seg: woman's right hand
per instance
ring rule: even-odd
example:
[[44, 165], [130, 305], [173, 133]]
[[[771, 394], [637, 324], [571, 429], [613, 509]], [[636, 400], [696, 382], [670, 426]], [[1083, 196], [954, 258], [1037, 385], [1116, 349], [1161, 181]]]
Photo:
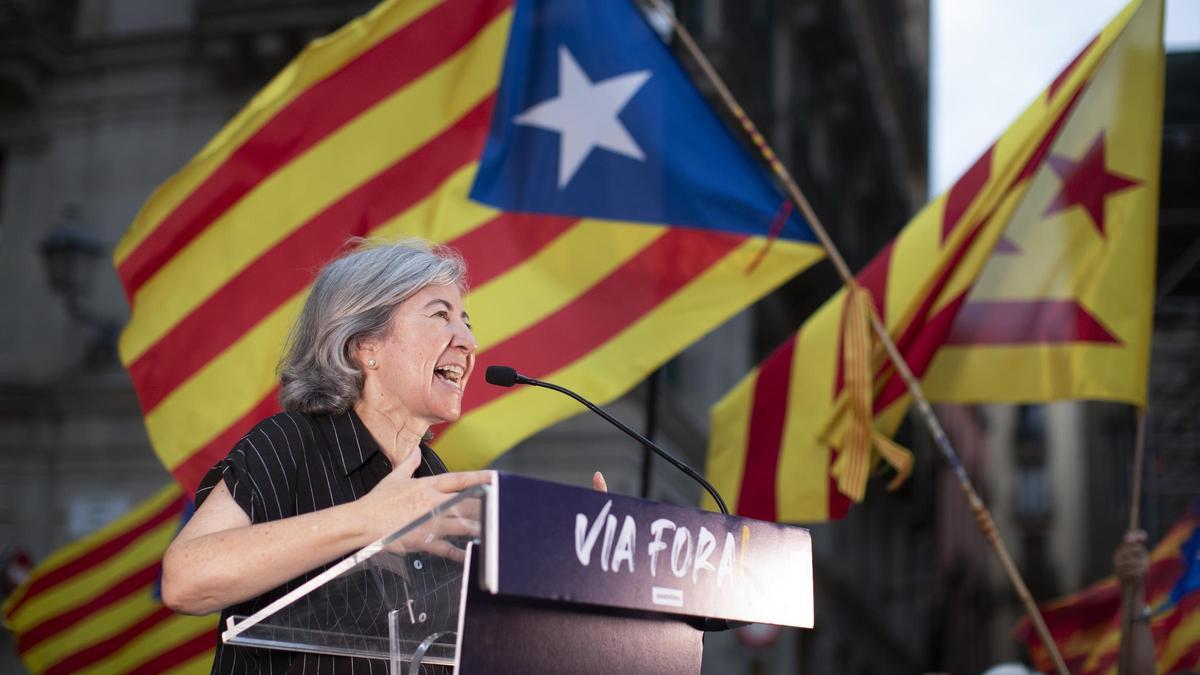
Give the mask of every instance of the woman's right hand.
[[394, 532], [460, 492], [473, 486], [491, 482], [495, 471], [454, 472], [419, 478], [411, 478], [403, 472], [394, 470], [363, 497], [352, 503], [357, 512], [358, 521], [364, 529], [363, 534], [368, 540], [373, 541]]

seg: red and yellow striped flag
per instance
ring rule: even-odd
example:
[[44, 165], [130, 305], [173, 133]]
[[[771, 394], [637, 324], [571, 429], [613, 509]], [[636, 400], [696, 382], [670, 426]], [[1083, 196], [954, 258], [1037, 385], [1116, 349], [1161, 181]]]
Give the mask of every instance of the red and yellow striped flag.
[[124, 516], [82, 540], [56, 551], [34, 569], [29, 577], [3, 604], [4, 625], [14, 634], [17, 650], [26, 667], [33, 673], [111, 672], [116, 673], [207, 673], [211, 666], [215, 637], [216, 617], [190, 617], [175, 614], [161, 603], [158, 590], [162, 554], [180, 526], [181, 517], [188, 501], [174, 482]]
[[[186, 490], [254, 423], [277, 409], [276, 365], [288, 329], [305, 299], [314, 272], [352, 236], [417, 236], [456, 247], [468, 261], [473, 290], [467, 301], [480, 345], [479, 366], [504, 363], [610, 401], [689, 344], [822, 256], [804, 222], [789, 213], [766, 172], [740, 150], [631, 3], [534, 0], [387, 0], [368, 15], [308, 47], [143, 207], [114, 255], [133, 310], [119, 347], [139, 395], [153, 448]], [[478, 382], [467, 391], [462, 420], [441, 432], [435, 445], [453, 469], [478, 468], [530, 434], [578, 411], [572, 402], [530, 389], [501, 390]]]
[[[1162, 94], [1161, 0], [1134, 1], [1077, 56], [1046, 90], [949, 190], [926, 206], [858, 277], [916, 375], [925, 376], [931, 400], [1046, 400], [1071, 396], [1144, 402], [1152, 293]], [[844, 288], [713, 408], [708, 475], [744, 516], [792, 521], [819, 521], [841, 517], [864, 493], [871, 447], [903, 475], [910, 458], [886, 440], [900, 424], [910, 402], [905, 386], [877, 347], [870, 352], [859, 313], [850, 310]], [[1008, 344], [997, 337], [1027, 330]], [[975, 344], [990, 338], [986, 355]]]
[[[1150, 625], [1154, 640], [1158, 673], [1168, 673], [1200, 669], [1200, 592], [1173, 593], [1197, 563], [1193, 559], [1200, 544], [1200, 512], [1196, 503], [1176, 522], [1150, 554], [1150, 565], [1146, 582], [1146, 599], [1153, 611]], [[1109, 577], [1077, 593], [1054, 601], [1042, 606], [1042, 614], [1070, 671], [1077, 675], [1116, 675], [1119, 651], [1123, 595], [1116, 577]], [[1035, 668], [1043, 672], [1053, 672], [1053, 663], [1026, 617], [1015, 627], [1015, 637], [1028, 645]]]

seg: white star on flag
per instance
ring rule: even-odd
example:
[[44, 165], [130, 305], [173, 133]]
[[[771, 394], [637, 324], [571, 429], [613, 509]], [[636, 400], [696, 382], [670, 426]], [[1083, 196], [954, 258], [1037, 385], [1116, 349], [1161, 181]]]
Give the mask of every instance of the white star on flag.
[[620, 121], [618, 115], [627, 103], [651, 76], [649, 69], [612, 77], [595, 83], [590, 80], [565, 46], [559, 46], [559, 96], [535, 105], [513, 119], [516, 123], [557, 132], [561, 135], [558, 182], [559, 190], [566, 186], [593, 149], [598, 147], [639, 160], [645, 159], [641, 149]]

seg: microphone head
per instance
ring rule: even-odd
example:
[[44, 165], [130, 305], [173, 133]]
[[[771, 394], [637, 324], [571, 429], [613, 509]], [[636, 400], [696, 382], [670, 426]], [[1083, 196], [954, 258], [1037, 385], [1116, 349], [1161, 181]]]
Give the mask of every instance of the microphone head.
[[517, 371], [513, 368], [506, 366], [493, 365], [486, 368], [485, 379], [489, 384], [502, 387], [512, 387], [517, 383], [518, 377]]

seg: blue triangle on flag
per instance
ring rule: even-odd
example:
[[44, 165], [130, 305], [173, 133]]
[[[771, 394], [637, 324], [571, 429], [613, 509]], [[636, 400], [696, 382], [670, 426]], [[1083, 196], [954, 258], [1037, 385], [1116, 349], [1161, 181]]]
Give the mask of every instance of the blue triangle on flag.
[[815, 239], [803, 218], [792, 214], [778, 234], [770, 230], [785, 201], [766, 170], [730, 135], [661, 40], [629, 0], [518, 0], [489, 135], [470, 197], [503, 210], [662, 224], [811, 242]]

